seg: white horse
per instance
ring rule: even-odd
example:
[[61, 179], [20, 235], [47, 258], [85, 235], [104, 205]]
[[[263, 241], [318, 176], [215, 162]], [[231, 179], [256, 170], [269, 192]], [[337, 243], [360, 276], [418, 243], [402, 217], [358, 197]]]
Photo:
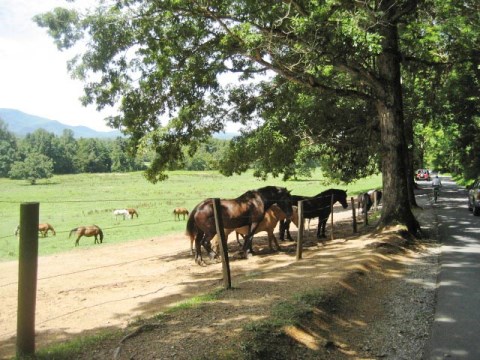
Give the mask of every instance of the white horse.
[[118, 218], [118, 216], [123, 216], [124, 221], [125, 220], [127, 216], [128, 218], [130, 214], [129, 214], [128, 210], [124, 209], [118, 209], [113, 211], [113, 216], [114, 214], [116, 221]]

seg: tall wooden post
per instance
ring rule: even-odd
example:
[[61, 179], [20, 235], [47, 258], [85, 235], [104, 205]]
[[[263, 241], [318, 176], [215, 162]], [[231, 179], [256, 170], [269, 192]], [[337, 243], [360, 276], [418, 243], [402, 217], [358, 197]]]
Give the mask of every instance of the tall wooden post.
[[355, 208], [355, 201], [353, 197], [351, 197], [352, 214], [353, 222], [353, 233], [356, 233], [357, 231], [356, 211]]
[[334, 240], [334, 226], [333, 228], [334, 220], [334, 214], [333, 210], [334, 200], [334, 196], [332, 193], [331, 198], [331, 203], [330, 207], [331, 213], [331, 240]]
[[219, 241], [221, 257], [222, 261], [223, 277], [224, 289], [231, 289], [231, 277], [229, 264], [228, 251], [227, 243], [224, 231], [223, 221], [221, 213], [221, 207], [219, 198], [213, 199], [214, 205], [214, 213], [216, 226], [216, 230]]
[[374, 211], [377, 211], [377, 205], [378, 207], [377, 198], [377, 191], [375, 191], [373, 192], [374, 202]]
[[369, 196], [369, 195], [365, 193], [363, 196], [363, 203], [364, 221], [364, 226], [367, 226], [368, 224], [368, 215], [367, 204], [368, 206], [367, 196]]
[[38, 262], [38, 236], [39, 214], [39, 203], [22, 203], [20, 206], [20, 227], [19, 250], [18, 300], [17, 317], [17, 328], [16, 351], [18, 358], [33, 356], [35, 353], [35, 318]]
[[303, 244], [304, 225], [303, 206], [303, 200], [299, 201], [298, 202], [298, 224], [297, 243], [296, 256], [296, 260], [300, 260], [302, 258]]

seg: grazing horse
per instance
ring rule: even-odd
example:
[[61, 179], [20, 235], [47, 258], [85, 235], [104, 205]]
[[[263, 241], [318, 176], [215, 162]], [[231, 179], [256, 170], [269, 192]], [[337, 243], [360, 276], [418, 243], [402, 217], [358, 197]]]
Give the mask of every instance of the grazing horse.
[[53, 227], [48, 223], [43, 223], [39, 224], [39, 232], [43, 235], [41, 236], [46, 237], [48, 233], [48, 231], [51, 231], [54, 236], [56, 236], [56, 233]]
[[[333, 196], [333, 204], [339, 201], [344, 209], [348, 208], [347, 196], [347, 192], [339, 189], [330, 189], [311, 197], [291, 195], [293, 199], [298, 201], [303, 199], [303, 210], [304, 218], [308, 219], [317, 218], [318, 216], [317, 239], [326, 238], [325, 232], [326, 224], [331, 212], [332, 198]], [[285, 232], [287, 232], [287, 239], [292, 240], [289, 231], [289, 222], [288, 218], [282, 226], [281, 224], [280, 239], [284, 240], [285, 236]]]
[[185, 220], [185, 216], [188, 216], [189, 214], [189, 213], [188, 209], [182, 207], [178, 207], [173, 210], [173, 212], [175, 220], [180, 220], [180, 215], [183, 215], [183, 220]]
[[[224, 199], [220, 200], [221, 214], [224, 227], [230, 229], [236, 229], [244, 226], [248, 226], [248, 233], [244, 242], [241, 253], [244, 258], [247, 257], [247, 250], [251, 249], [251, 242], [256, 229], [264, 217], [265, 213], [273, 204], [277, 204], [285, 213], [289, 218], [292, 214], [292, 207], [289, 191], [285, 188], [273, 186], [267, 186], [256, 190], [251, 190], [234, 199]], [[187, 222], [186, 233], [192, 241], [195, 239], [195, 261], [200, 265], [203, 261], [201, 255], [201, 246], [203, 245], [212, 258], [214, 255], [210, 243], [211, 239], [216, 235], [216, 226], [214, 216], [213, 199], [206, 199], [197, 205], [191, 212]]]
[[[38, 230], [42, 237], [46, 237], [48, 235], [48, 231], [51, 231], [54, 236], [56, 236], [56, 233], [54, 229], [50, 224], [46, 223], [42, 223], [38, 225]], [[14, 235], [17, 237], [19, 237], [20, 233], [20, 225], [16, 225], [18, 226], [14, 229]]]
[[123, 216], [124, 221], [126, 217], [130, 215], [127, 209], [118, 209], [113, 211], [113, 216], [114, 214], [116, 221], [118, 218], [118, 216]]
[[367, 192], [368, 193], [359, 194], [357, 198], [358, 206], [359, 211], [361, 208], [361, 213], [364, 213], [365, 209], [365, 203], [366, 205], [366, 211], [368, 212], [371, 208], [374, 202], [375, 196], [376, 194], [377, 204], [381, 203], [380, 202], [382, 197], [382, 191], [380, 190], [375, 189]]
[[134, 219], [133, 218], [135, 214], [138, 219], [138, 211], [137, 213], [136, 209], [132, 208], [126, 208], [128, 209], [124, 209], [128, 212], [130, 219]]
[[[279, 221], [284, 220], [288, 217], [286, 215], [277, 204], [273, 204], [265, 213], [264, 219], [260, 223], [255, 231], [255, 234], [265, 231], [268, 234], [269, 248], [272, 252], [273, 249], [272, 242], [272, 239], [275, 244], [278, 251], [280, 247], [276, 238], [274, 234], [274, 231]], [[242, 235], [244, 238], [248, 233], [248, 226], [244, 226], [236, 229], [224, 229], [225, 235], [227, 239], [230, 233], [234, 231], [236, 232], [237, 241], [240, 245], [238, 234]], [[212, 246], [214, 250], [217, 255], [219, 252], [219, 237], [217, 233], [212, 240]], [[292, 215], [290, 218], [298, 228], [298, 216], [297, 207], [293, 205], [292, 209], [293, 209]], [[193, 243], [191, 243], [191, 250], [193, 255]]]
[[75, 246], [79, 246], [79, 241], [82, 236], [90, 237], [93, 236], [95, 237], [94, 244], [99, 244], [103, 242], [103, 233], [101, 229], [96, 225], [91, 225], [93, 226], [83, 226], [75, 228], [70, 231], [69, 238], [70, 238], [73, 233], [76, 233], [77, 237], [77, 238], [75, 242]]

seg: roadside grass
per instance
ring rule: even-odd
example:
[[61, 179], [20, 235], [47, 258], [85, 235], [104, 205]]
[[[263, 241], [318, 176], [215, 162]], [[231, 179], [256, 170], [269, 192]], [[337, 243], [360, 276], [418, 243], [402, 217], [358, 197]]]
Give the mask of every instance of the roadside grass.
[[[12, 234], [19, 222], [20, 204], [26, 202], [40, 202], [40, 223], [49, 222], [55, 229], [58, 235], [40, 238], [39, 256], [74, 250], [75, 237], [68, 238], [70, 231], [79, 226], [96, 224], [103, 230], [105, 237], [103, 242], [109, 244], [156, 237], [173, 233], [184, 233], [186, 220], [175, 220], [172, 212], [175, 207], [184, 207], [191, 209], [205, 198], [235, 198], [248, 190], [270, 185], [285, 186], [295, 194], [314, 195], [332, 187], [347, 189], [350, 197], [373, 188], [381, 188], [381, 175], [373, 176], [348, 185], [342, 184], [328, 184], [318, 170], [311, 178], [283, 182], [280, 178], [271, 178], [264, 181], [254, 178], [251, 172], [245, 174], [225, 177], [216, 172], [203, 172], [175, 171], [169, 173], [169, 180], [156, 184], [151, 184], [143, 176], [143, 172], [95, 174], [59, 175], [33, 186], [21, 180], [0, 179], [2, 194], [0, 201], [0, 216], [2, 220], [0, 227], [0, 261], [18, 259], [18, 239]], [[113, 209], [136, 208], [139, 214], [138, 218], [124, 220], [113, 216]], [[92, 238], [81, 237], [80, 247], [94, 246]]]

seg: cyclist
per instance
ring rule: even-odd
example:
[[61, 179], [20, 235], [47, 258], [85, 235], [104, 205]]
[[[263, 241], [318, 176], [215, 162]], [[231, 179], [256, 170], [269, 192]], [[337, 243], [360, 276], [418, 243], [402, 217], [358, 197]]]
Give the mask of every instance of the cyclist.
[[434, 193], [434, 199], [436, 202], [436, 200], [438, 196], [440, 187], [442, 187], [442, 184], [440, 179], [437, 174], [434, 179], [432, 181], [432, 185]]

